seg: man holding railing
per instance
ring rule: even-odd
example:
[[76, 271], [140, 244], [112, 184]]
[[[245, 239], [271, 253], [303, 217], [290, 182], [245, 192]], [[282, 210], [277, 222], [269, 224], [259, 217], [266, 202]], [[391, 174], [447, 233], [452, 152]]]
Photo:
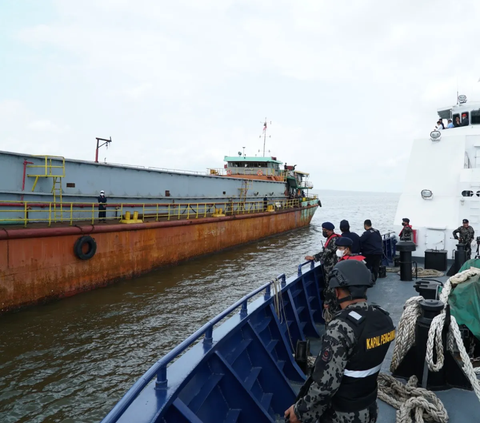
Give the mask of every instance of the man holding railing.
[[98, 200], [99, 216], [99, 220], [102, 222], [106, 222], [106, 207], [107, 199], [105, 196], [105, 191], [101, 190], [97, 202]]

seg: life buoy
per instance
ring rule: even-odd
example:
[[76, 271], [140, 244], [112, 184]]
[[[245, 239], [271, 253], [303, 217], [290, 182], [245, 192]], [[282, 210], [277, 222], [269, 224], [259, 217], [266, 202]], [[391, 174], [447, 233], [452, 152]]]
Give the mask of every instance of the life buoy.
[[230, 169], [228, 170], [227, 171], [227, 175], [230, 175], [228, 176], [232, 175], [232, 171]]
[[[83, 236], [78, 238], [74, 245], [74, 252], [77, 257], [82, 260], [86, 260], [90, 259], [95, 255], [97, 247], [95, 240], [89, 236]], [[83, 247], [86, 243], [88, 247], [87, 252], [83, 252]]]
[[259, 176], [263, 176], [263, 174], [262, 170], [258, 170], [257, 175]]

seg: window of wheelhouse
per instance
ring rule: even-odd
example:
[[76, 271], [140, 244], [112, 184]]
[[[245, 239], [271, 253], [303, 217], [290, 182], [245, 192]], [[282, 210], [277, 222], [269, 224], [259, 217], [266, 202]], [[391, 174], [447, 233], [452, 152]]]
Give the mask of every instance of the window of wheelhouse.
[[480, 124], [480, 109], [478, 110], [472, 110], [470, 114], [471, 118], [471, 125]]
[[[458, 114], [453, 114], [452, 119], [454, 127], [462, 126], [461, 125], [461, 119], [460, 114], [456, 113]], [[457, 117], [459, 121], [457, 124]]]

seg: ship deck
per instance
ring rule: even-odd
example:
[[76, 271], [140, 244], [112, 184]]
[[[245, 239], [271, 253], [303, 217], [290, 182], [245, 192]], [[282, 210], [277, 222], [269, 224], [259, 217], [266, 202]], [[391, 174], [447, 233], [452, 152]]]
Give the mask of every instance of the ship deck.
[[[284, 317], [276, 317], [274, 291], [268, 283], [242, 299], [211, 321], [156, 363], [131, 389], [103, 421], [104, 423], [132, 421], [133, 416], [140, 422], [150, 423], [162, 421], [199, 422], [222, 421], [224, 413], [228, 421], [245, 422], [250, 421], [283, 422], [283, 412], [292, 404], [305, 377], [291, 357], [291, 347], [304, 336], [311, 341], [311, 355], [319, 355], [324, 327], [320, 314], [321, 306], [317, 296], [317, 283], [321, 282], [321, 266], [312, 267], [307, 271], [300, 270], [306, 263], [299, 266], [298, 276], [289, 278], [285, 284], [285, 274], [278, 277], [284, 281], [279, 302]], [[405, 303], [408, 298], [419, 295], [414, 288], [414, 283], [426, 277], [401, 282], [398, 272], [387, 272], [386, 277], [378, 279], [376, 285], [368, 290], [368, 301], [379, 305], [390, 313], [394, 323], [398, 327]], [[458, 389], [435, 391], [449, 413], [449, 423], [477, 422], [480, 412], [480, 404], [473, 391]], [[379, 411], [378, 423], [396, 423], [396, 409], [378, 399]], [[213, 338], [207, 338], [182, 355], [186, 348], [227, 315], [232, 317], [213, 331]], [[391, 346], [380, 372], [388, 374], [393, 351]], [[247, 300], [253, 297], [267, 288], [266, 295], [247, 306]], [[448, 276], [443, 275], [429, 278], [445, 282]], [[158, 384], [166, 388], [155, 389], [153, 380], [156, 374]], [[232, 311], [242, 305], [242, 312], [232, 315]], [[221, 405], [221, 411], [217, 410], [212, 404]], [[166, 367], [175, 357], [179, 358], [170, 366]]]
[[[432, 278], [417, 278], [413, 277], [413, 281], [406, 282], [400, 280], [400, 276], [395, 272], [387, 272], [386, 278], [379, 278], [375, 286], [368, 290], [368, 302], [377, 304], [389, 312], [394, 323], [397, 327], [401, 317], [406, 300], [413, 296], [419, 295], [414, 288], [414, 284], [419, 280], [424, 279], [433, 279], [444, 282], [449, 278], [445, 275]], [[447, 410], [450, 418], [449, 422], [454, 423], [471, 422], [478, 421], [478, 416], [480, 413], [480, 404], [474, 392], [458, 389], [450, 389], [443, 391], [436, 391], [435, 393], [443, 403]], [[378, 399], [379, 413], [378, 423], [396, 423], [395, 408]], [[382, 366], [381, 372], [390, 374], [389, 369], [393, 351], [393, 346], [391, 346], [388, 351], [386, 358]], [[317, 339], [311, 338], [311, 351], [313, 355], [317, 355], [321, 347], [321, 339]], [[317, 329], [323, 331], [323, 325], [317, 325]], [[420, 261], [419, 266], [424, 265]]]

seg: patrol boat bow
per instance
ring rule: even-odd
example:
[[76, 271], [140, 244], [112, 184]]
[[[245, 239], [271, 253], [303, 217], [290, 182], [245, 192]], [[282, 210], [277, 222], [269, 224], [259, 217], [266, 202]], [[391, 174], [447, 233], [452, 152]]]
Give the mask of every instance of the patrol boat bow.
[[[151, 423], [156, 422], [284, 422], [283, 413], [294, 402], [297, 392], [307, 377], [293, 356], [297, 341], [309, 340], [312, 356], [319, 354], [324, 326], [321, 310], [323, 306], [320, 292], [323, 287], [322, 267], [311, 262], [298, 265], [298, 274], [289, 278], [283, 274], [244, 297], [210, 321], [156, 363], [143, 375], [104, 419], [102, 423], [123, 422]], [[462, 386], [462, 370], [450, 361], [457, 358], [447, 353], [449, 380], [439, 386], [434, 374], [425, 367], [425, 352], [418, 348], [409, 351], [396, 371], [406, 378], [416, 374], [425, 386], [430, 387], [436, 383], [442, 390], [435, 392], [446, 407], [450, 423], [475, 422], [480, 414], [480, 404], [470, 386], [463, 384], [463, 390], [452, 386]], [[399, 282], [397, 274], [389, 273], [386, 278], [378, 279], [375, 287], [367, 292], [369, 303], [377, 303], [390, 312], [394, 324], [399, 325], [405, 301], [416, 294], [413, 283]], [[394, 351], [390, 348], [381, 369], [382, 397], [389, 398], [386, 385], [391, 379], [387, 376]], [[379, 400], [379, 423], [395, 423], [396, 409]], [[393, 259], [393, 240], [387, 235], [384, 241], [386, 257]], [[427, 297], [430, 292], [437, 292], [433, 282], [423, 283], [422, 293]], [[445, 422], [442, 415], [439, 411], [437, 421]], [[421, 394], [429, 405], [429, 395]], [[228, 317], [219, 327], [214, 326]], [[431, 411], [437, 410], [432, 402]], [[425, 314], [421, 323], [425, 325]]]

